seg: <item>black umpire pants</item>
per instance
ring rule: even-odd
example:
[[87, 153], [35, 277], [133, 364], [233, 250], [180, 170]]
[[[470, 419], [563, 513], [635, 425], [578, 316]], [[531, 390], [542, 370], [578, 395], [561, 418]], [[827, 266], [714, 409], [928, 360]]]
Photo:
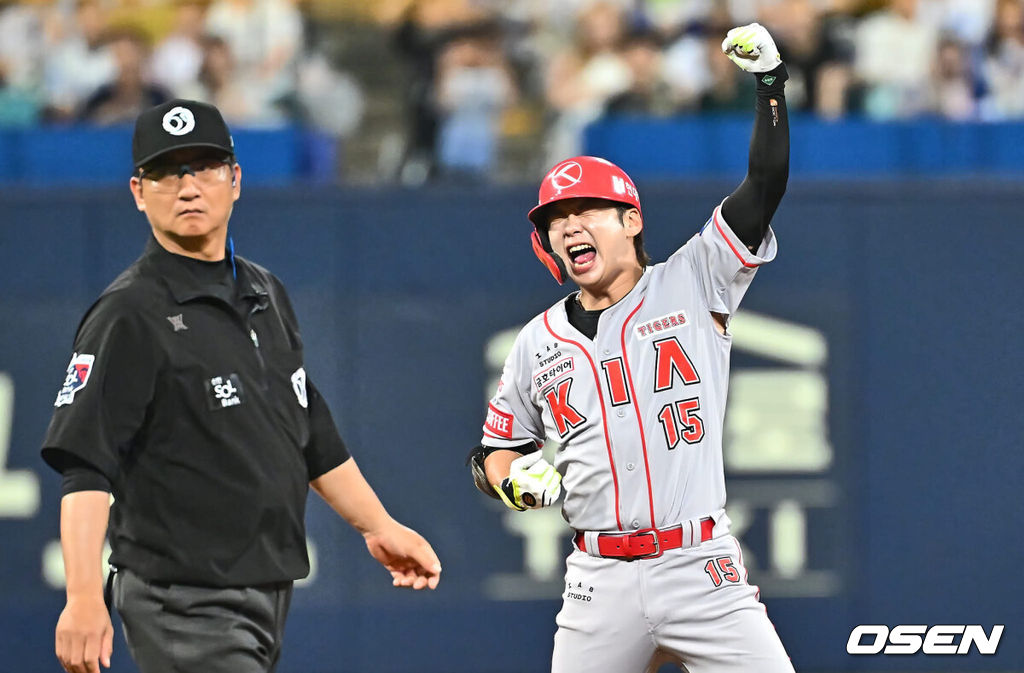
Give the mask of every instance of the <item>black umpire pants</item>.
[[292, 592], [292, 582], [268, 586], [232, 588], [211, 588], [146, 581], [128, 569], [121, 569], [116, 575], [113, 588], [113, 605], [121, 617], [129, 650], [141, 673], [273, 673], [280, 657], [285, 623]]

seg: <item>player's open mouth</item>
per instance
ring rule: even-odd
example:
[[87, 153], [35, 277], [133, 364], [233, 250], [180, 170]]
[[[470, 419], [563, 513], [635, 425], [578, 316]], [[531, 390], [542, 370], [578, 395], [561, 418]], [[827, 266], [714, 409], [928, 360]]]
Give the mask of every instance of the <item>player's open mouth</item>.
[[573, 270], [579, 272], [585, 271], [593, 262], [596, 256], [596, 250], [592, 245], [585, 244], [576, 244], [572, 245], [567, 248], [567, 253], [573, 266]]

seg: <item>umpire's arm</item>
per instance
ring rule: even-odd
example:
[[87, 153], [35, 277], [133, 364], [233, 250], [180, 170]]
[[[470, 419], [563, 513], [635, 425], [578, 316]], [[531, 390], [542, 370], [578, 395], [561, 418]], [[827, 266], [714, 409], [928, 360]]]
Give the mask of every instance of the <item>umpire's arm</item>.
[[311, 486], [338, 514], [363, 535], [369, 552], [391, 573], [394, 586], [410, 587], [414, 589], [436, 588], [440, 578], [441, 566], [437, 556], [427, 541], [415, 531], [399, 523], [390, 516], [360, 471], [353, 458], [348, 458], [345, 462], [311, 481]]
[[58, 621], [56, 632], [56, 654], [63, 667], [71, 673], [99, 672], [98, 660], [109, 669], [113, 645], [113, 628], [103, 593], [102, 553], [109, 519], [110, 492], [94, 490], [84, 490], [65, 494], [61, 501], [60, 529], [67, 587], [67, 603]]

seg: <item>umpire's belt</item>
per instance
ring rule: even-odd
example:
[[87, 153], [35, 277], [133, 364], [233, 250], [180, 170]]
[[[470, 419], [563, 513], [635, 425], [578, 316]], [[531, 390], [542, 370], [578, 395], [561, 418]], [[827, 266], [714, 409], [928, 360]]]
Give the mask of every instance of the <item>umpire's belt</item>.
[[578, 549], [593, 556], [629, 560], [655, 558], [672, 549], [695, 546], [705, 541], [712, 539], [715, 522], [711, 516], [691, 520], [669, 528], [661, 529], [650, 528], [622, 534], [578, 531], [573, 540]]

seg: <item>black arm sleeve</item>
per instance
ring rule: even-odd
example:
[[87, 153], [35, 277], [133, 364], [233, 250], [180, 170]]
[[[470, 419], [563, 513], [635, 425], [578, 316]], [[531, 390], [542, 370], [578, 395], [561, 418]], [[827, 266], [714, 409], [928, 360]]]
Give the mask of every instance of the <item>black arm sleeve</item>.
[[763, 239], [772, 218], [785, 192], [789, 171], [789, 124], [783, 85], [788, 77], [784, 63], [780, 65], [769, 73], [757, 73], [757, 90], [754, 126], [750, 143], [748, 172], [744, 180], [722, 205], [722, 215], [729, 226], [741, 241], [755, 252]]

